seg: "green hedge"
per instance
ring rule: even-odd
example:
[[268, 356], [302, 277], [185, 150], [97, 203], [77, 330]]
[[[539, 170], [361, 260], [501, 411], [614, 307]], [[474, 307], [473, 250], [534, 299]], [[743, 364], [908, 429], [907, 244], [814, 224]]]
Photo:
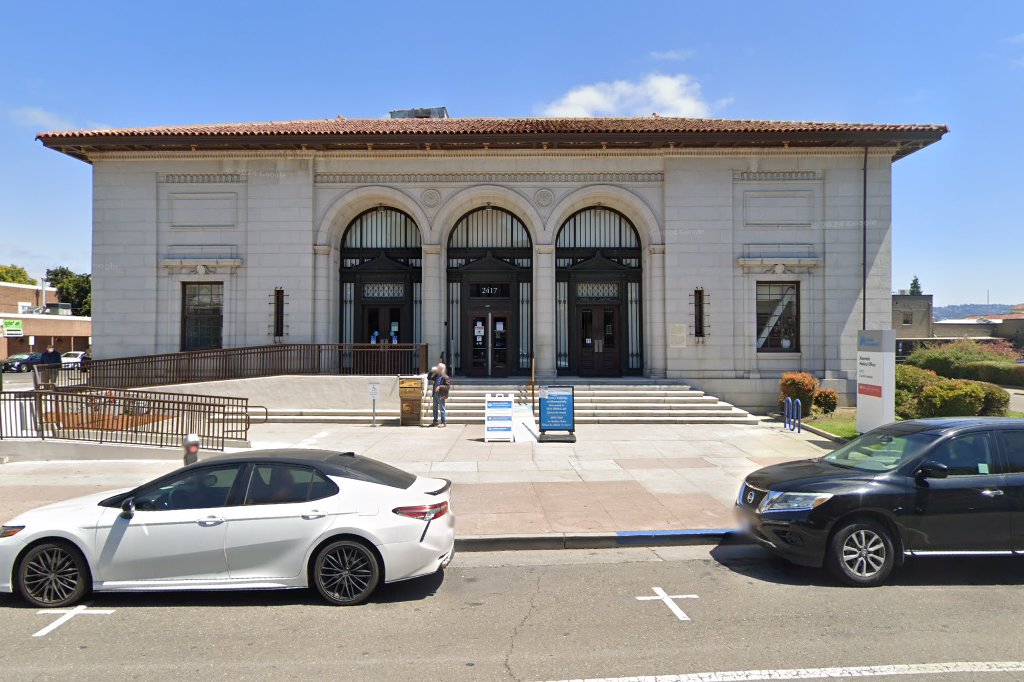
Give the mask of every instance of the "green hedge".
[[918, 402], [921, 392], [925, 387], [941, 383], [945, 380], [932, 371], [909, 365], [901, 364], [896, 366], [895, 383], [895, 411], [897, 416], [902, 419], [914, 419], [923, 417]]
[[994, 364], [1004, 368], [1014, 366], [1012, 355], [1013, 351], [997, 344], [990, 347], [969, 339], [963, 339], [955, 342], [930, 345], [917, 349], [906, 359], [906, 363], [921, 368], [931, 370], [944, 377], [951, 378], [980, 379], [999, 383], [994, 376], [984, 379], [968, 370], [968, 366], [979, 363]]
[[982, 416], [1006, 416], [1009, 406], [1010, 398], [1010, 394], [997, 385], [991, 383], [978, 381], [980, 382], [974, 382], [984, 390], [984, 398], [983, 405], [979, 413]]
[[1024, 365], [1011, 363], [1003, 361], [978, 361], [965, 364], [960, 370], [964, 378], [1004, 385], [1017, 386], [1024, 386]]
[[979, 414], [984, 406], [986, 392], [978, 383], [965, 380], [949, 380], [923, 388], [916, 402], [922, 417], [967, 416], [974, 416]]

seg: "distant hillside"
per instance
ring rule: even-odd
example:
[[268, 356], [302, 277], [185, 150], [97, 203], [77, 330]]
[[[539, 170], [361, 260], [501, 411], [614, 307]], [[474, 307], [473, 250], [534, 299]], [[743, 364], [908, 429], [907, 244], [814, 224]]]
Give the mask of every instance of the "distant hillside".
[[949, 319], [961, 319], [969, 316], [982, 315], [991, 315], [995, 316], [1010, 313], [1012, 306], [1000, 304], [955, 304], [957, 305], [937, 306], [933, 308], [934, 319], [937, 321]]

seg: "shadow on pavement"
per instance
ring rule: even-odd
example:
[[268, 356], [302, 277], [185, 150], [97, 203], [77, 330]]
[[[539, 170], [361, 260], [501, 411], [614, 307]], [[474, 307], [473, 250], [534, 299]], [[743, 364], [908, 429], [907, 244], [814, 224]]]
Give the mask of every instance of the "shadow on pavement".
[[[339, 608], [326, 603], [314, 589], [284, 589], [278, 590], [183, 591], [142, 593], [138, 592], [104, 593], [94, 593], [82, 602], [93, 608], [114, 608], [237, 607], [314, 606], [329, 608]], [[445, 578], [442, 571], [428, 576], [390, 584], [381, 585], [365, 605], [398, 603], [417, 601], [434, 596]], [[5, 594], [0, 596], [0, 608], [15, 608], [36, 609], [17, 597]]]
[[[957, 586], [1024, 585], [1024, 559], [1016, 557], [908, 557], [903, 565], [894, 570], [886, 584], [893, 586]], [[844, 588], [849, 587], [834, 579], [827, 570], [797, 566], [773, 555], [761, 547], [752, 545], [722, 544], [710, 551], [712, 558], [724, 567], [736, 573], [756, 580], [784, 585], [799, 585]]]

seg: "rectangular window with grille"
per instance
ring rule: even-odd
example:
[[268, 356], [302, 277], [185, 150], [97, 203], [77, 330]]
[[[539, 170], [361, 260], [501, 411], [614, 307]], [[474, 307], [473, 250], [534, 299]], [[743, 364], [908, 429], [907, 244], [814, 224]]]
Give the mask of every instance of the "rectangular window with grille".
[[756, 308], [757, 352], [798, 352], [800, 348], [799, 337], [800, 326], [799, 307], [799, 282], [757, 282], [756, 287]]
[[906, 310], [902, 312], [902, 325], [913, 325], [913, 310]]
[[705, 297], [703, 288], [696, 288], [693, 295], [694, 309], [694, 336], [702, 340], [705, 336]]
[[223, 328], [223, 282], [204, 282], [202, 283], [182, 283], [181, 347], [183, 351], [221, 348]]
[[274, 308], [273, 313], [273, 337], [280, 338], [284, 336], [285, 332], [284, 314], [285, 296], [283, 288], [276, 288], [273, 295], [273, 304]]

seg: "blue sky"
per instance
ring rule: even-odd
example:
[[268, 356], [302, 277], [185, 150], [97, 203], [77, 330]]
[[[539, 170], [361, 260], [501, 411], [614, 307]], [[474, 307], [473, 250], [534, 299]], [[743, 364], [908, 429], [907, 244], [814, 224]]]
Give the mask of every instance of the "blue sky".
[[230, 2], [118, 3], [4, 3], [0, 18], [0, 263], [19, 262], [36, 274], [57, 265], [89, 270], [91, 210], [90, 166], [43, 148], [33, 135], [43, 129], [316, 118], [385, 116], [391, 108], [445, 105], [454, 116], [516, 116], [555, 113], [702, 115], [735, 118], [948, 124], [952, 130], [941, 142], [894, 164], [893, 288], [906, 288], [915, 273], [938, 305], [969, 302], [1024, 303], [1024, 279], [1021, 275], [1024, 202], [1024, 3], [795, 3], [455, 2], [441, 3], [236, 3]]

